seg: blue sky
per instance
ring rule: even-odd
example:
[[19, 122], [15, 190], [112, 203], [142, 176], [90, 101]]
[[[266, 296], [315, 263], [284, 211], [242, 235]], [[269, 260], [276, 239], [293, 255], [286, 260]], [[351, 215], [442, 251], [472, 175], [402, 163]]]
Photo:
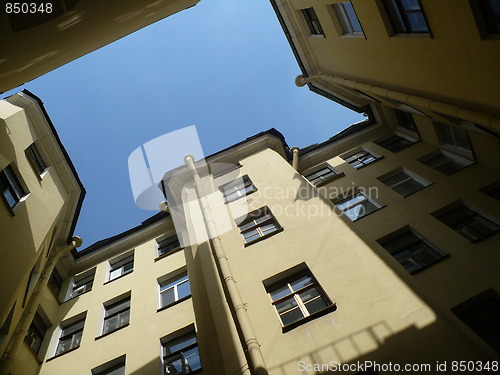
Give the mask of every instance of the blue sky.
[[196, 125], [205, 154], [211, 154], [259, 132], [274, 127], [283, 133], [289, 145], [302, 147], [325, 140], [349, 125], [362, 120], [362, 116], [293, 83], [300, 70], [268, 0], [201, 0], [198, 5], [156, 23], [5, 94], [2, 98], [26, 88], [41, 98], [78, 172], [87, 192], [75, 234], [84, 238], [84, 248], [101, 239], [109, 237], [135, 226], [157, 212], [141, 210], [135, 207], [129, 181], [127, 159], [133, 150], [148, 141], [168, 132], [191, 125]]

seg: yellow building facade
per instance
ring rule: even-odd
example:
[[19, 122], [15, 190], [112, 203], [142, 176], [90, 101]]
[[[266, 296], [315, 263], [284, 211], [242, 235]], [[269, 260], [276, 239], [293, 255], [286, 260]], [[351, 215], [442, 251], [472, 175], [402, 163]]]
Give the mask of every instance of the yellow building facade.
[[2, 129], [0, 137], [0, 181], [2, 193], [0, 208], [0, 252], [3, 260], [0, 275], [2, 290], [0, 294], [0, 352], [3, 363], [14, 355], [25, 355], [21, 344], [27, 332], [29, 322], [37, 308], [40, 291], [45, 289], [44, 285], [63, 249], [65, 253], [81, 241], [77, 238], [73, 244], [73, 233], [85, 192], [72, 163], [60, 141], [40, 99], [28, 92], [24, 91], [0, 101], [0, 125]]
[[450, 125], [475, 127], [498, 134], [500, 130], [500, 95], [498, 89], [500, 75], [497, 63], [500, 52], [500, 13], [497, 0], [445, 0], [437, 2], [430, 0], [376, 0], [372, 1], [354, 0], [350, 1], [334, 0], [270, 0], [302, 71], [296, 81], [299, 86], [307, 84], [311, 90], [358, 111], [367, 111], [370, 106], [382, 105], [422, 114], [441, 122], [448, 121]]
[[[10, 374], [75, 375], [133, 374], [138, 375], [193, 373], [216, 374], [317, 374], [339, 372], [353, 374], [363, 371], [384, 374], [399, 366], [409, 373], [436, 373], [445, 366], [450, 374], [454, 361], [463, 360], [497, 369], [500, 349], [498, 342], [499, 282], [497, 271], [500, 221], [498, 140], [494, 136], [474, 131], [457, 134], [422, 115], [406, 117], [393, 111], [385, 115], [393, 120], [384, 126], [370, 119], [353, 125], [324, 142], [303, 149], [289, 148], [283, 136], [272, 128], [206, 158], [209, 164], [233, 166], [208, 175], [211, 186], [227, 211], [233, 213], [245, 205], [249, 214], [231, 217], [231, 228], [201, 243], [187, 242], [184, 233], [177, 233], [168, 208], [134, 228], [60, 259], [55, 268], [59, 279], [44, 289], [37, 310], [42, 322], [42, 333], [30, 335], [11, 362]], [[200, 196], [207, 227], [196, 230], [214, 231], [209, 213], [216, 211]], [[186, 159], [196, 184], [201, 173], [200, 164]]]
[[159, 1], [143, 0], [139, 1], [123, 0], [118, 2], [110, 0], [57, 0], [44, 2], [4, 2], [0, 18], [0, 92], [5, 92], [36, 78], [63, 65], [164, 18], [196, 5], [199, 0], [179, 0]]

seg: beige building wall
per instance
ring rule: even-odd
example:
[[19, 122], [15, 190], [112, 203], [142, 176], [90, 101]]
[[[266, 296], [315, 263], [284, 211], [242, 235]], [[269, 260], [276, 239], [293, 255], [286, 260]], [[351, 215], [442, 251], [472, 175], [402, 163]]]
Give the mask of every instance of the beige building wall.
[[[486, 32], [485, 19], [477, 2], [465, 0], [446, 0], [438, 2], [427, 0], [418, 0], [418, 13], [423, 13], [428, 27], [428, 32], [396, 32], [383, 0], [366, 1], [354, 0], [348, 2], [337, 0], [297, 0], [291, 1], [271, 0], [296, 56], [303, 75], [311, 78], [307, 82], [312, 90], [359, 111], [367, 111], [366, 107], [380, 102], [391, 107], [409, 106], [430, 115], [445, 115], [455, 118], [457, 123], [468, 121], [485, 127], [498, 133], [500, 129], [500, 97], [497, 89], [500, 73], [495, 62], [500, 58], [498, 45], [500, 41], [498, 34]], [[351, 3], [362, 30], [358, 32], [346, 32], [335, 8], [342, 3]], [[313, 19], [322, 30], [312, 32], [307, 23], [303, 10], [314, 11]]]
[[[0, 255], [4, 260], [0, 280], [2, 287], [0, 294], [0, 352], [3, 356], [9, 351], [19, 323], [27, 312], [25, 308], [29, 305], [49, 256], [55, 249], [65, 245], [73, 229], [74, 218], [79, 209], [84, 193], [83, 188], [64, 149], [61, 144], [39, 99], [31, 93], [23, 92], [12, 96], [0, 102], [0, 125], [2, 129], [0, 137], [0, 171], [10, 170], [14, 172], [24, 192], [18, 203], [12, 209], [2, 193], [0, 207]], [[34, 143], [47, 167], [40, 173], [34, 165], [25, 150]]]
[[[13, 14], [3, 10], [0, 14], [0, 92], [5, 92], [42, 75], [82, 56], [162, 19], [197, 4], [199, 0], [152, 1], [148, 0], [135, 1], [129, 0], [122, 0], [118, 2], [111, 0], [57, 0], [37, 5], [41, 10], [34, 14]], [[46, 9], [47, 3], [51, 3], [51, 12]]]
[[[452, 313], [451, 309], [486, 290], [500, 290], [495, 266], [498, 262], [498, 232], [476, 243], [472, 243], [431, 215], [458, 199], [500, 226], [500, 202], [480, 190], [498, 181], [498, 161], [500, 157], [496, 139], [488, 134], [469, 133], [475, 157], [474, 163], [448, 177], [419, 161], [424, 156], [444, 147], [429, 118], [414, 116], [419, 133], [412, 133], [416, 142], [398, 152], [392, 152], [376, 143], [395, 132], [411, 138], [410, 133], [393, 121], [390, 128], [373, 123], [357, 124], [329, 140], [300, 151], [299, 173], [292, 168], [290, 150], [279, 133], [272, 131], [262, 133], [208, 158], [210, 162], [240, 163], [238, 171], [216, 176], [211, 183], [216, 188], [246, 174], [258, 190], [227, 205], [232, 209], [246, 203], [251, 211], [267, 205], [283, 230], [246, 247], [237, 225], [219, 237], [270, 374], [315, 374], [307, 365], [372, 361], [382, 364], [434, 364], [438, 361], [498, 359], [498, 354]], [[78, 255], [62, 259], [57, 268], [65, 280], [58, 302], [49, 290], [45, 290], [41, 307], [52, 325], [45, 338], [40, 357], [42, 374], [86, 374], [102, 365], [125, 354], [125, 374], [162, 374], [160, 340], [186, 327], [196, 331], [203, 374], [244, 374], [252, 372], [239, 327], [208, 243], [190, 246], [158, 258], [157, 241], [176, 234], [169, 214], [158, 214], [132, 230], [95, 244]], [[266, 288], [284, 276], [283, 272], [298, 267], [307, 267], [335, 306], [292, 329], [284, 329]], [[418, 273], [411, 274], [379, 244], [378, 240], [408, 225], [447, 256]], [[192, 297], [158, 312], [158, 279], [184, 268], [188, 271]], [[353, 222], [330, 202], [355, 187], [365, 188], [382, 208]], [[130, 324], [101, 338], [105, 302], [127, 293], [131, 296]], [[77, 349], [54, 357], [60, 334], [59, 324], [84, 313], [86, 318], [82, 341]], [[430, 183], [423, 189], [404, 198], [378, 179], [400, 167]], [[74, 298], [66, 299], [73, 276], [94, 268], [95, 272], [92, 290]], [[108, 283], [110, 260], [134, 250], [134, 270]], [[317, 188], [303, 178], [326, 162], [337, 173], [336, 178]], [[363, 148], [380, 159], [356, 170], [345, 161], [346, 154]], [[17, 363], [18, 369], [36, 368], [36, 363], [23, 357]]]

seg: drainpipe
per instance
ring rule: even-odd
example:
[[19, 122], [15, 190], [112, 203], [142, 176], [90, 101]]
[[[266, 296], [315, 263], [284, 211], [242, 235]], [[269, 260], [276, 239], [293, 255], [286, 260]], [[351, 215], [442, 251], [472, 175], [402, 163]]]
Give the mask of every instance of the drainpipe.
[[10, 345], [6, 349], [3, 355], [3, 363], [0, 372], [1, 375], [7, 375], [12, 362], [16, 357], [31, 324], [39, 305], [44, 290], [48, 283], [48, 281], [59, 259], [67, 254], [76, 247], [81, 246], [82, 240], [79, 236], [74, 236], [71, 243], [58, 251], [54, 251], [49, 257], [39, 278], [28, 303], [24, 310], [18, 325], [19, 328], [15, 331], [10, 341]]
[[292, 166], [298, 173], [299, 169], [299, 148], [297, 147], [293, 147], [291, 148], [292, 156]]
[[214, 259], [220, 270], [220, 276], [225, 284], [229, 295], [228, 302], [230, 302], [236, 314], [235, 323], [240, 329], [249, 354], [250, 366], [254, 375], [268, 375], [268, 373], [260, 346], [253, 329], [244, 303], [243, 302], [231, 270], [220, 239], [217, 234], [210, 207], [205, 195], [198, 172], [194, 164], [194, 157], [191, 155], [186, 155], [184, 160], [189, 169], [193, 174], [196, 190], [202, 211], [205, 224], [210, 239], [208, 242], [211, 248]]
[[300, 75], [294, 81], [299, 88], [309, 83], [320, 80], [352, 89], [357, 89], [363, 92], [369, 93], [386, 98], [399, 101], [408, 105], [422, 108], [445, 115], [455, 117], [481, 125], [497, 133], [500, 133], [500, 117], [495, 117], [453, 105], [447, 104], [417, 96], [407, 94], [374, 86], [351, 80], [322, 73], [306, 78]]

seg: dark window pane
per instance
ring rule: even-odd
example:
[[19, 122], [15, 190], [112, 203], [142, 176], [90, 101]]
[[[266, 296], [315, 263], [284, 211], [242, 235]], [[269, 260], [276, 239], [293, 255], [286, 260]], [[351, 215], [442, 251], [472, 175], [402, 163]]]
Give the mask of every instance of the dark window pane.
[[479, 0], [479, 3], [488, 33], [493, 34], [500, 34], [500, 1], [496, 0]]
[[469, 308], [467, 310], [455, 313], [459, 319], [460, 319], [472, 330], [496, 351], [500, 354], [500, 320], [497, 318], [500, 317], [500, 300], [496, 296], [492, 296]]
[[303, 318], [304, 316], [300, 310], [300, 309], [297, 308], [280, 316], [283, 324], [285, 326]]

